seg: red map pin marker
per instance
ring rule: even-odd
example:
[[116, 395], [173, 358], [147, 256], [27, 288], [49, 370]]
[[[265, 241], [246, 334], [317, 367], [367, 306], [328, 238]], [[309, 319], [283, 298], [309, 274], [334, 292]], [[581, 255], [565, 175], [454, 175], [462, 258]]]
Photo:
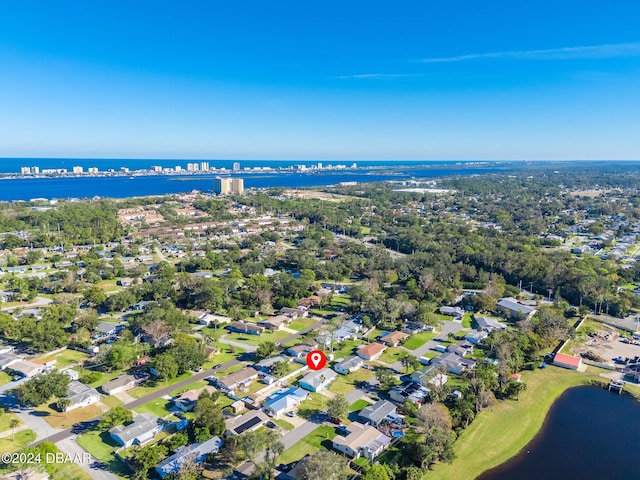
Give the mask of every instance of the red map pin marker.
[[322, 351], [318, 350], [313, 350], [307, 354], [306, 358], [307, 366], [312, 370], [319, 370], [325, 367], [327, 360], [326, 355]]

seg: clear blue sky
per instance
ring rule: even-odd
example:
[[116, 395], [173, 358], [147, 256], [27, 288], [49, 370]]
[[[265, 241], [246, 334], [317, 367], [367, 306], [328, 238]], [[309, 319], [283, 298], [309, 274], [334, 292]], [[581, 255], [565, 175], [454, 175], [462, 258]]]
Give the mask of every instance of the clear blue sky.
[[620, 0], [613, 2], [579, 0], [479, 2], [475, 0], [341, 1], [137, 1], [12, 1], [0, 2], [0, 156], [273, 159], [640, 159], [640, 2]]

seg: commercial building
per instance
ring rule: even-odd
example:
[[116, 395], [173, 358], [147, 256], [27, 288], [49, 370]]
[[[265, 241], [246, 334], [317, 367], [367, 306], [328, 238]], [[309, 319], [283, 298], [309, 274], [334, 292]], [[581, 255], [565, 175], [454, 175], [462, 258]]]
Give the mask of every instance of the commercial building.
[[242, 178], [216, 177], [214, 180], [214, 187], [213, 189], [214, 193], [222, 195], [234, 193], [235, 194], [242, 194], [244, 191], [244, 182]]

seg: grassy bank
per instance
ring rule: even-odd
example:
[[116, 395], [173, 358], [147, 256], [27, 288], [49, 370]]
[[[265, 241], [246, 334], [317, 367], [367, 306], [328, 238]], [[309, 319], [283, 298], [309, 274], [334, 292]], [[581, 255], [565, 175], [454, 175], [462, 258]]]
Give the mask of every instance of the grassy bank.
[[549, 367], [545, 370], [538, 370], [534, 372], [524, 372], [523, 381], [527, 383], [527, 390], [521, 393], [519, 401], [502, 401], [494, 407], [479, 414], [470, 426], [462, 434], [455, 444], [456, 459], [451, 465], [441, 464], [434, 466], [434, 470], [427, 475], [430, 480], [445, 480], [454, 478], [460, 480], [472, 480], [485, 471], [501, 464], [517, 454], [539, 431], [553, 402], [568, 388], [585, 384], [593, 380], [605, 380], [595, 372], [580, 373], [556, 367]]

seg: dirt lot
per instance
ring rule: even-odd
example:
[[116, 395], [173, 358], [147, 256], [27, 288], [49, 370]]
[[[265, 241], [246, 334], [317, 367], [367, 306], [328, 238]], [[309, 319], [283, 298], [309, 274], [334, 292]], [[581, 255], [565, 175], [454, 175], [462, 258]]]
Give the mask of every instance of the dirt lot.
[[356, 197], [334, 194], [325, 192], [321, 192], [309, 190], [304, 191], [300, 190], [289, 189], [284, 192], [285, 195], [295, 197], [307, 199], [317, 199], [325, 201], [334, 202], [339, 202], [356, 199]]
[[615, 365], [613, 358], [620, 356], [624, 358], [633, 358], [640, 355], [640, 345], [635, 345], [622, 342], [622, 338], [616, 330], [607, 326], [602, 325], [593, 336], [587, 336], [584, 341], [578, 344], [574, 343], [572, 346], [573, 353], [577, 355], [589, 352], [602, 360], [596, 360], [611, 365]]

